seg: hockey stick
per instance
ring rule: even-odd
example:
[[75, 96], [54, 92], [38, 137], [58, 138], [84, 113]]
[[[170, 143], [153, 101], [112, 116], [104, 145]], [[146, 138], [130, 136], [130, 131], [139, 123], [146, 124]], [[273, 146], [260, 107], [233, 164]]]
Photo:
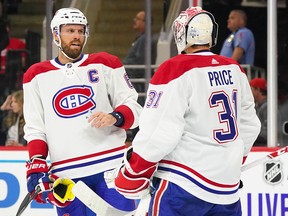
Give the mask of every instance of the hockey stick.
[[[114, 208], [95, 193], [84, 183], [80, 181], [75, 184], [75, 185], [72, 190], [76, 197], [87, 206], [94, 212], [97, 213], [97, 216], [108, 216], [121, 215], [126, 216], [131, 215], [134, 213], [132, 212], [128, 213], [128, 212], [118, 210]], [[288, 152], [288, 146], [287, 146], [271, 153], [260, 159], [254, 161], [246, 165], [242, 165], [241, 171], [245, 171], [260, 164], [275, 158], [283, 154]], [[145, 197], [141, 199], [141, 201], [138, 206], [138, 207], [135, 213], [134, 211], [135, 216], [146, 216], [146, 213], [148, 209], [150, 200], [151, 199], [151, 195], [150, 194]]]
[[[76, 197], [94, 212], [99, 216], [104, 216], [109, 215], [113, 216], [113, 213], [120, 216], [129, 215], [129, 213], [124, 211], [118, 210], [114, 208], [93, 191], [83, 182], [82, 181], [78, 181], [74, 186], [72, 189], [72, 191]], [[131, 215], [134, 213], [132, 212], [130, 214]], [[115, 209], [117, 212], [116, 214]]]
[[28, 206], [34, 198], [38, 195], [41, 190], [40, 187], [37, 187], [33, 195], [30, 195], [30, 193], [27, 193], [27, 194], [21, 203], [16, 214], [16, 216], [20, 216]]
[[285, 147], [280, 149], [269, 154], [262, 158], [256, 160], [248, 164], [242, 166], [241, 169], [242, 172], [247, 170], [258, 165], [275, 158], [279, 156], [288, 152], [288, 146]]
[[136, 216], [148, 216], [148, 211], [151, 199], [151, 194], [147, 194], [146, 196], [141, 199], [139, 204], [138, 205], [135, 215]]

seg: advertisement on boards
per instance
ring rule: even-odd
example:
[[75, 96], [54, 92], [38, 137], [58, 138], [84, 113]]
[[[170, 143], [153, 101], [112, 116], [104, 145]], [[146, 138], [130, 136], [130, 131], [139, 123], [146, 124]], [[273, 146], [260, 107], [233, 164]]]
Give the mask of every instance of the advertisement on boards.
[[[240, 190], [243, 216], [288, 216], [288, 153], [285, 153], [274, 159], [259, 164], [242, 172], [241, 180], [242, 180], [244, 186]], [[0, 148], [0, 216], [14, 216], [27, 193], [26, 182], [26, 174], [25, 163], [28, 157], [27, 150], [24, 148], [20, 150]], [[56, 209], [50, 204], [39, 204], [33, 200], [28, 206], [21, 216], [56, 216]], [[268, 154], [278, 149], [272, 148], [253, 148], [245, 164], [247, 164], [265, 157]]]
[[[15, 216], [22, 201], [27, 194], [26, 179], [26, 170], [25, 165], [28, 158], [28, 152], [25, 147], [19, 147], [23, 150], [10, 150], [13, 147], [3, 147], [0, 151], [0, 216]], [[57, 216], [56, 211], [54, 206], [50, 204], [40, 204], [33, 200], [24, 211], [21, 216]], [[2, 150], [7, 148], [8, 150]]]
[[[243, 188], [239, 191], [241, 191], [241, 195], [242, 209], [243, 216], [288, 216], [288, 153], [284, 153], [277, 157], [272, 160], [269, 160], [247, 170], [242, 172]], [[255, 150], [249, 154], [249, 156], [245, 164], [258, 160], [264, 157], [272, 152], [265, 148], [253, 148], [257, 150]]]

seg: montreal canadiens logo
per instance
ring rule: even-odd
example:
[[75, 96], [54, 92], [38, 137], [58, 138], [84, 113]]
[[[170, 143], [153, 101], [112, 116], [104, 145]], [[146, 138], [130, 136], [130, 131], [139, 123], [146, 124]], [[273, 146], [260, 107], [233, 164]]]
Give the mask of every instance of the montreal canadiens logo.
[[94, 109], [96, 106], [96, 104], [93, 99], [94, 94], [91, 87], [86, 85], [83, 85], [79, 86], [71, 86], [67, 88], [61, 90], [57, 92], [55, 96], [53, 98], [53, 107], [57, 115], [63, 118], [72, 118], [86, 113], [90, 110]]

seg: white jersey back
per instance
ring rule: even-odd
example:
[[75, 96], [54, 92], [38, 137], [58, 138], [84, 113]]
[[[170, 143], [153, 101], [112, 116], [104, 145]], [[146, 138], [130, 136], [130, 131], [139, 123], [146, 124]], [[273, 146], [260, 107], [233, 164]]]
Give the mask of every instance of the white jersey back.
[[247, 78], [243, 70], [234, 60], [207, 52], [201, 52], [194, 54], [181, 54], [163, 63], [156, 72], [151, 81], [148, 90], [146, 103], [141, 115], [139, 125], [140, 129], [133, 142], [134, 151], [146, 160], [152, 162], [160, 161], [158, 166], [157, 177], [165, 179], [175, 183], [199, 198], [214, 203], [227, 204], [236, 202], [239, 198], [238, 189], [240, 177], [240, 169], [243, 157], [247, 156], [260, 130], [260, 124], [254, 108], [254, 101]]

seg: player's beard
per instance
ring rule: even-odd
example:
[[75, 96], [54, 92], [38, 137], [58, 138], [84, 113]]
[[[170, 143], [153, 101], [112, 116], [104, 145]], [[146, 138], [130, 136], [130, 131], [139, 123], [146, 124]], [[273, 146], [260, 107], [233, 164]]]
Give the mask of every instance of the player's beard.
[[79, 49], [74, 48], [74, 49], [69, 48], [72, 46], [73, 42], [72, 43], [66, 44], [62, 44], [62, 48], [64, 53], [69, 57], [73, 59], [75, 59], [79, 57], [82, 52], [83, 44], [82, 42], [82, 44], [79, 42], [76, 43], [80, 43], [79, 45]]

